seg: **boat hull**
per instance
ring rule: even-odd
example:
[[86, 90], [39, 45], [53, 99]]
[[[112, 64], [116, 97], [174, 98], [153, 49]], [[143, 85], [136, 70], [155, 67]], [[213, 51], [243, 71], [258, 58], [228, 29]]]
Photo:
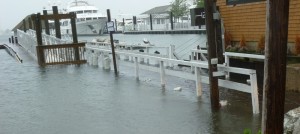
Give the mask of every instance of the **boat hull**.
[[[101, 35], [105, 32], [106, 28], [106, 24], [107, 20], [106, 18], [102, 18], [104, 19], [90, 20], [80, 22], [76, 22], [76, 25], [77, 35], [82, 36], [86, 36]], [[62, 33], [68, 34], [72, 34], [72, 31], [70, 26], [66, 27], [61, 27], [62, 31]]]

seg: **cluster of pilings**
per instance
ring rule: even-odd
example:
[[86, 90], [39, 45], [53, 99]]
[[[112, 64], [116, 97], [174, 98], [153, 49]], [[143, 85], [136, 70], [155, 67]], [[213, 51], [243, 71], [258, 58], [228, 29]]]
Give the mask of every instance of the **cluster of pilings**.
[[8, 39], [9, 41], [9, 43], [16, 44], [18, 44], [18, 38], [13, 36], [12, 36]]

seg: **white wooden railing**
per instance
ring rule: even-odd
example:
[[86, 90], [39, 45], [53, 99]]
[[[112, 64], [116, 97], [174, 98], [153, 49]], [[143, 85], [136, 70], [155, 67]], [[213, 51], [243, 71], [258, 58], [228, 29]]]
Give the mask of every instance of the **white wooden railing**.
[[[153, 55], [136, 52], [125, 51], [121, 50], [116, 50], [118, 69], [120, 64], [135, 67], [135, 73], [137, 80], [139, 77], [139, 70], [142, 69], [146, 70], [160, 73], [162, 86], [165, 86], [166, 82], [165, 77], [166, 74], [169, 75], [187, 79], [194, 80], [196, 81], [196, 85], [197, 95], [200, 96], [202, 95], [201, 83], [205, 83], [209, 84], [209, 80], [208, 76], [202, 75], [200, 73], [202, 68], [208, 69], [208, 63], [204, 61], [187, 61], [172, 59], [168, 57], [164, 57], [157, 55]], [[253, 113], [255, 114], [259, 113], [259, 106], [257, 86], [257, 80], [256, 71], [251, 69], [238, 68], [234, 67], [230, 67], [223, 65], [218, 65], [218, 72], [213, 73], [215, 77], [221, 76], [225, 74], [230, 72], [235, 73], [249, 75], [250, 77], [250, 84], [236, 82], [224, 79], [219, 79], [219, 86], [243, 92], [250, 93], [252, 98], [252, 105]], [[87, 55], [88, 62], [94, 65], [98, 65], [98, 60], [103, 61], [109, 57], [110, 49], [107, 49], [87, 46], [86, 48], [87, 52], [86, 57]], [[168, 66], [172, 64], [190, 66], [194, 68], [193, 72], [180, 71], [176, 71], [169, 68], [165, 66]], [[152, 63], [145, 64], [144, 65], [142, 61], [146, 59], [149, 59], [156, 62], [157, 66], [149, 65]], [[129, 57], [133, 58], [133, 62], [128, 62]]]

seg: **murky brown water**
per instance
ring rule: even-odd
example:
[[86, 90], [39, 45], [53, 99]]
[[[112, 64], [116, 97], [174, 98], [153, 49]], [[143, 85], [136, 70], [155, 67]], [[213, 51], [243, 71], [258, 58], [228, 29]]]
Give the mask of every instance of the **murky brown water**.
[[[201, 134], [211, 133], [218, 134], [238, 134], [242, 133], [244, 129], [249, 128], [255, 131], [259, 130], [261, 122], [261, 116], [252, 114], [251, 98], [250, 94], [242, 93], [230, 90], [220, 89], [220, 96], [221, 100], [227, 100], [229, 104], [216, 112], [212, 111], [210, 106], [208, 85], [204, 85], [203, 96], [196, 97], [194, 81], [168, 76], [166, 88], [162, 89], [160, 86], [159, 74], [142, 70], [140, 76], [140, 81], [136, 81], [133, 68], [120, 66], [120, 76], [116, 78], [113, 72], [108, 72], [101, 69], [85, 65], [79, 67], [73, 66], [54, 66], [43, 68], [38, 67], [34, 60], [19, 51], [24, 63], [18, 63], [4, 51], [0, 50], [0, 134], [52, 134], [57, 133], [72, 134], [93, 133], [114, 134], [118, 133], [125, 134]], [[299, 96], [293, 95], [297, 97], [286, 99], [290, 108], [299, 105], [295, 99]], [[180, 86], [184, 89], [181, 92], [173, 91], [173, 88]]]

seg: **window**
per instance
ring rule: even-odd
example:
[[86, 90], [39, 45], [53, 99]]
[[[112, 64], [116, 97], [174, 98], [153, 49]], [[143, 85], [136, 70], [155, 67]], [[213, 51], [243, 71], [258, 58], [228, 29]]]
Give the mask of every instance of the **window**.
[[85, 10], [84, 13], [92, 13], [92, 10]]
[[92, 18], [86, 18], [86, 20], [92, 20]]
[[97, 20], [97, 17], [94, 17], [93, 20]]
[[84, 12], [82, 11], [77, 11], [77, 14], [82, 14]]
[[93, 10], [93, 13], [97, 13], [97, 10]]

